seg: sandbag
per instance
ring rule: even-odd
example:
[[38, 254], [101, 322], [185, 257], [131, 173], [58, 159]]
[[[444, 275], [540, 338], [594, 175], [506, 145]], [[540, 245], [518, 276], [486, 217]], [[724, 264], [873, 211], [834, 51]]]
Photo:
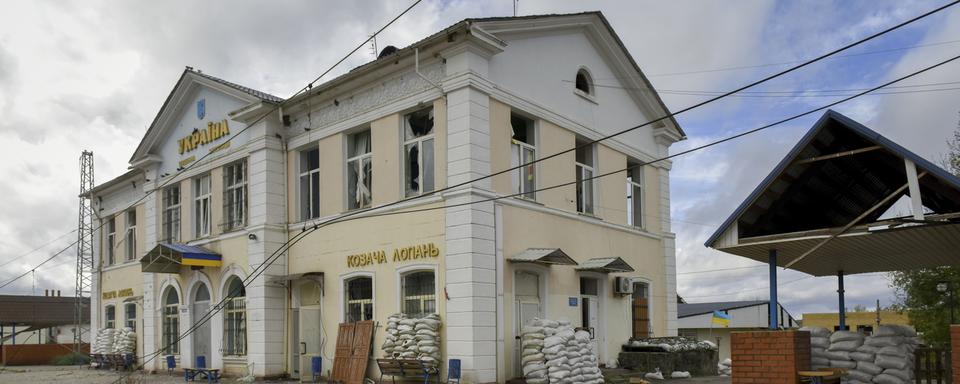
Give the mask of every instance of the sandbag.
[[821, 337], [826, 338], [830, 336], [831, 332], [827, 328], [819, 327], [803, 327], [798, 330], [809, 332], [811, 335], [811, 337]]
[[863, 344], [863, 339], [857, 339], [855, 340], [848, 340], [844, 341], [832, 342], [826, 351], [845, 351], [850, 352], [854, 351]]
[[852, 360], [860, 362], [873, 362], [875, 359], [875, 354], [871, 353], [861, 352], [851, 352], [849, 356]]
[[895, 346], [903, 344], [906, 339], [902, 336], [875, 336], [865, 340], [864, 344], [878, 347]]
[[857, 370], [851, 370], [847, 372], [847, 379], [857, 380], [863, 382], [872, 382], [875, 375], [864, 372]]
[[875, 361], [875, 365], [888, 369], [898, 369], [902, 370], [907, 368], [909, 366], [909, 362], [905, 358], [899, 357], [890, 356], [882, 355], [878, 355]]
[[913, 377], [911, 371], [904, 369], [905, 370], [895, 369], [887, 369], [883, 371], [883, 374], [894, 376], [901, 379], [905, 381], [910, 381]]
[[851, 369], [856, 368], [857, 364], [857, 362], [846, 360], [830, 360], [830, 367], [835, 368], [842, 368]]
[[857, 363], [856, 370], [874, 375], [877, 375], [883, 372], [884, 368], [878, 366], [872, 362], [866, 362], [862, 361]]
[[814, 347], [825, 349], [829, 347], [830, 346], [830, 342], [828, 338], [826, 337], [811, 337], [811, 346]]
[[899, 378], [895, 376], [884, 373], [878, 375], [873, 378], [873, 382], [877, 384], [908, 384], [908, 382]]
[[847, 361], [851, 360], [849, 356], [850, 352], [844, 351], [827, 351], [822, 355], [830, 360]]
[[847, 341], [858, 340], [862, 341], [865, 337], [861, 334], [856, 332], [848, 331], [837, 331], [830, 335], [829, 339], [831, 344], [843, 341]]

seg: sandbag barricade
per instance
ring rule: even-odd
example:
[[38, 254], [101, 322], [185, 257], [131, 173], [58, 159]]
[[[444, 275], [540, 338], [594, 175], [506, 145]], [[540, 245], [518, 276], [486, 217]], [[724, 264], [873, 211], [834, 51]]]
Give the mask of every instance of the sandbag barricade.
[[528, 384], [570, 384], [574, 383], [599, 384], [604, 382], [594, 350], [595, 346], [590, 337], [590, 333], [585, 331], [575, 331], [568, 321], [558, 321], [535, 318], [521, 328], [521, 364], [525, 380]]
[[441, 361], [440, 344], [440, 335], [439, 330], [442, 324], [439, 314], [431, 314], [422, 318], [410, 318], [400, 312], [388, 317], [385, 333], [385, 341], [381, 348], [386, 358], [407, 359], [417, 359], [422, 361], [428, 366], [439, 367]]

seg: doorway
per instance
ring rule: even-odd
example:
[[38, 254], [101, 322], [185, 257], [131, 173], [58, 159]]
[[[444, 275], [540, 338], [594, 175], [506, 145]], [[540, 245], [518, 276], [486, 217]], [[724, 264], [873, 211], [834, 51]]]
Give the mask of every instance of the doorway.
[[533, 272], [525, 271], [517, 271], [515, 274], [515, 310], [516, 314], [514, 328], [515, 339], [514, 358], [514, 375], [517, 377], [522, 377], [521, 354], [522, 349], [520, 331], [523, 326], [536, 317], [542, 317], [541, 310], [540, 275]]
[[593, 343], [591, 343], [594, 354], [599, 357], [599, 344], [601, 344], [600, 335], [602, 335], [601, 323], [599, 318], [600, 308], [599, 302], [600, 298], [600, 281], [598, 278], [586, 277], [580, 277], [581, 311], [581, 327], [589, 333]]
[[202, 325], [198, 325], [201, 319], [205, 317], [210, 307], [211, 296], [206, 284], [200, 283], [195, 291], [192, 310], [193, 314], [193, 326], [195, 330], [192, 334], [192, 340], [194, 361], [190, 364], [196, 364], [197, 357], [203, 356], [207, 367], [211, 367], [211, 324], [210, 320], [206, 321]]
[[294, 286], [294, 306], [291, 310], [291, 336], [290, 351], [291, 377], [295, 379], [309, 378], [312, 374], [311, 358], [322, 356], [323, 341], [322, 332], [321, 292], [319, 284], [307, 281]]
[[633, 282], [633, 292], [631, 296], [632, 300], [632, 336], [636, 338], [647, 338], [651, 337], [651, 324], [650, 307], [649, 288], [647, 284], [642, 282]]

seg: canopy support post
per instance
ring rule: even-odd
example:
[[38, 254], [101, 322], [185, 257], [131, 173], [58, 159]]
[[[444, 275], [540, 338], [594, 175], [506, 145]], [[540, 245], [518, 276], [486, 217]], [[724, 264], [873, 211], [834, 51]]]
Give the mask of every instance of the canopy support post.
[[847, 330], [846, 321], [845, 295], [844, 284], [844, 273], [841, 269], [837, 274], [838, 278], [838, 290], [837, 290], [839, 301], [839, 330]]
[[918, 180], [918, 176], [915, 164], [909, 159], [904, 159], [906, 173], [908, 184], [908, 191], [911, 201], [911, 206], [913, 213], [913, 218], [916, 220], [924, 220], [924, 215], [921, 194]]
[[769, 251], [769, 285], [770, 289], [769, 296], [769, 330], [778, 330], [778, 307], [779, 309], [777, 294], [777, 249], [773, 249]]

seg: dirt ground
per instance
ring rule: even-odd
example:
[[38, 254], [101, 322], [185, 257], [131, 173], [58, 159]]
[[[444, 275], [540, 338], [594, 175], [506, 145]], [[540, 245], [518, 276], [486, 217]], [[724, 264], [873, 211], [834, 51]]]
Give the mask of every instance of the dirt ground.
[[[13, 367], [0, 368], [0, 384], [46, 384], [50, 383], [65, 384], [69, 383], [84, 384], [97, 384], [120, 383], [126, 384], [143, 383], [155, 383], [162, 384], [185, 383], [181, 374], [171, 376], [164, 374], [149, 375], [138, 372], [130, 373], [89, 369], [84, 367], [66, 366], [19, 366]], [[716, 384], [730, 384], [730, 377], [703, 377], [687, 379], [664, 380], [665, 383]], [[629, 376], [635, 376], [628, 371], [618, 370], [614, 370], [605, 373], [608, 383], [629, 383]], [[236, 378], [225, 378], [222, 383], [237, 383]], [[271, 383], [295, 383], [295, 381], [271, 381]]]

